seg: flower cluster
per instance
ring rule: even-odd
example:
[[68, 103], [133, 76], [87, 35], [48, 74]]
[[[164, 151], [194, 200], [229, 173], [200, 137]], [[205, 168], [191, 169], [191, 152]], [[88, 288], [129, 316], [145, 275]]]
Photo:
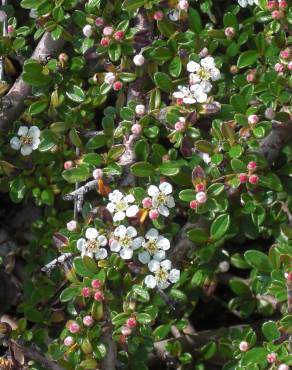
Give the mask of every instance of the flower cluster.
[[259, 4], [259, 0], [238, 0], [238, 3], [240, 6], [245, 8], [246, 7], [249, 5], [251, 6], [253, 5], [257, 5]]
[[173, 190], [171, 184], [167, 182], [162, 182], [158, 187], [154, 185], [150, 185], [148, 189], [148, 195], [151, 197], [144, 198], [142, 202], [144, 208], [150, 208], [149, 214], [150, 219], [157, 219], [161, 215], [165, 217], [168, 217], [170, 213], [169, 209], [175, 207], [174, 197], [171, 195]]
[[110, 202], [108, 203], [106, 207], [113, 216], [113, 221], [115, 222], [124, 220], [126, 216], [128, 217], [132, 217], [136, 216], [139, 211], [138, 205], [134, 205], [131, 203], [135, 203], [135, 199], [133, 195], [132, 194], [126, 195], [125, 195], [118, 190], [114, 190], [113, 192], [109, 194], [109, 198]]
[[255, 185], [258, 183], [259, 179], [258, 174], [257, 176], [254, 172], [256, 171], [257, 167], [257, 163], [254, 161], [250, 161], [247, 166], [248, 173], [240, 173], [239, 175], [239, 179], [240, 183], [245, 183], [248, 181], [250, 184]]
[[199, 62], [191, 61], [187, 64], [187, 71], [190, 73], [189, 78], [189, 85], [185, 86], [178, 86], [178, 90], [173, 93], [173, 97], [177, 99], [177, 103], [180, 104], [185, 103], [183, 104], [191, 105], [197, 103], [205, 103], [208, 98], [208, 94], [212, 88], [212, 82], [219, 80], [221, 76], [219, 69], [216, 67], [215, 63], [214, 58], [210, 56], [205, 56], [207, 57], [202, 58]]

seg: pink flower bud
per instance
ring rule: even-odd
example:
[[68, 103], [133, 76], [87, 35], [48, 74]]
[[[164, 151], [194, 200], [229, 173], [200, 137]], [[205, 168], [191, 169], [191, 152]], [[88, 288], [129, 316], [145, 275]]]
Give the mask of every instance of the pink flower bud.
[[280, 57], [284, 59], [288, 59], [290, 57], [290, 53], [288, 49], [284, 50], [283, 49], [280, 53]]
[[162, 160], [165, 161], [169, 160], [170, 158], [168, 154], [166, 154], [162, 156]]
[[67, 227], [68, 232], [69, 231], [75, 231], [77, 228], [77, 222], [74, 220], [69, 221], [66, 225]]
[[156, 11], [153, 16], [154, 20], [159, 21], [163, 19], [164, 15], [162, 11]]
[[84, 36], [89, 37], [91, 37], [93, 33], [93, 30], [91, 25], [85, 25], [83, 28], [83, 32]]
[[206, 193], [204, 192], [198, 192], [196, 195], [196, 200], [201, 204], [205, 203], [207, 199]]
[[151, 208], [152, 206], [152, 199], [148, 197], [147, 197], [142, 200], [142, 204], [144, 208]]
[[271, 120], [275, 118], [275, 113], [273, 109], [271, 108], [267, 108], [265, 111], [265, 117], [266, 119], [270, 119]]
[[139, 116], [143, 116], [145, 114], [145, 110], [146, 110], [144, 105], [143, 104], [139, 104], [137, 105], [136, 105], [135, 109], [135, 113]]
[[111, 36], [113, 32], [113, 27], [109, 26], [106, 26], [103, 30], [103, 35], [106, 36]]
[[133, 63], [137, 66], [142, 66], [144, 64], [145, 60], [144, 56], [142, 54], [139, 54], [135, 55], [133, 59]]
[[12, 25], [8, 25], [7, 29], [8, 33], [13, 33], [15, 30], [13, 26]]
[[107, 37], [105, 37], [100, 40], [100, 45], [105, 47], [109, 45], [110, 41], [111, 40]]
[[258, 183], [259, 179], [260, 178], [256, 175], [253, 175], [249, 176], [249, 182], [250, 184], [254, 184], [254, 185]]
[[237, 66], [235, 65], [231, 65], [230, 68], [230, 72], [233, 74], [237, 74], [239, 70]]
[[257, 168], [257, 163], [254, 161], [250, 161], [247, 165], [247, 169], [250, 171], [255, 171]]
[[271, 354], [270, 352], [267, 356], [267, 359], [268, 363], [272, 364], [272, 363], [276, 362], [277, 358], [277, 354], [273, 352]]
[[153, 210], [150, 210], [149, 214], [149, 218], [152, 220], [154, 220], [158, 218], [159, 216], [159, 212], [155, 209], [151, 209]]
[[290, 71], [292, 71], [292, 61], [290, 61], [288, 65], [289, 72]]
[[196, 209], [197, 208], [199, 204], [197, 200], [192, 200], [189, 205], [191, 209]]
[[102, 301], [104, 300], [104, 296], [102, 292], [101, 291], [97, 291], [94, 295], [94, 299], [97, 301]]
[[64, 169], [68, 169], [72, 168], [74, 164], [73, 161], [65, 161], [64, 164]]
[[131, 132], [135, 135], [137, 136], [141, 134], [142, 132], [142, 126], [139, 124], [134, 124], [131, 128]]
[[124, 84], [120, 81], [116, 81], [113, 85], [113, 89], [116, 91], [118, 91], [122, 89], [123, 85]]
[[92, 279], [91, 285], [93, 289], [98, 289], [100, 288], [102, 284], [100, 280], [96, 279], [94, 279], [93, 281]]
[[76, 322], [72, 322], [71, 324], [70, 322], [69, 329], [69, 330], [72, 334], [77, 333], [80, 331], [80, 327]]
[[175, 123], [175, 130], [178, 131], [182, 132], [185, 131], [186, 125], [184, 121], [179, 121]]
[[119, 31], [115, 32], [114, 36], [115, 40], [119, 41], [123, 40], [125, 35], [123, 31]]
[[276, 8], [277, 6], [277, 2], [273, 0], [269, 0], [267, 4], [267, 8], [268, 10], [272, 10]]
[[282, 0], [282, 1], [279, 2], [279, 9], [284, 10], [288, 7], [288, 3], [287, 2]]
[[129, 318], [126, 323], [127, 327], [132, 328], [136, 327], [137, 326], [137, 322], [135, 318]]
[[198, 193], [199, 192], [205, 191], [205, 184], [201, 183], [197, 183], [199, 184], [196, 184], [195, 189]]
[[129, 327], [123, 326], [121, 329], [121, 331], [122, 335], [127, 337], [127, 336], [131, 335], [132, 331]]
[[254, 71], [250, 71], [247, 75], [246, 78], [247, 82], [251, 82], [249, 83], [255, 82], [256, 77], [256, 73]]
[[248, 179], [248, 178], [247, 174], [243, 173], [242, 173], [240, 174], [239, 175], [239, 179], [240, 183], [246, 183]]
[[240, 351], [244, 352], [248, 351], [249, 347], [249, 344], [245, 341], [241, 341], [239, 345], [239, 347]]
[[103, 26], [104, 21], [102, 17], [97, 17], [95, 21], [96, 26], [101, 27], [99, 26]]
[[292, 272], [288, 272], [290, 273], [286, 273], [285, 276], [286, 279], [288, 283], [292, 283]]
[[67, 336], [64, 340], [64, 345], [67, 346], [72, 346], [75, 342], [74, 338], [71, 336]]
[[279, 73], [283, 72], [285, 68], [285, 66], [281, 63], [276, 63], [274, 67], [275, 71]]
[[272, 13], [272, 17], [274, 20], [278, 20], [284, 17], [282, 16], [284, 15], [282, 11], [274, 10]]
[[92, 175], [94, 179], [98, 180], [103, 178], [103, 173], [102, 169], [95, 169], [92, 174]]
[[248, 116], [248, 123], [253, 124], [255, 124], [259, 122], [259, 117], [255, 114]]
[[88, 298], [90, 295], [90, 288], [88, 287], [84, 287], [82, 290], [82, 295], [84, 298]]
[[187, 0], [180, 0], [178, 4], [178, 7], [179, 9], [187, 12], [188, 10], [189, 4]]
[[281, 364], [278, 368], [278, 370], [289, 370], [289, 366], [285, 364]]
[[230, 39], [234, 37], [236, 32], [234, 28], [232, 27], [227, 27], [226, 29], [225, 27], [224, 33], [226, 37]]
[[204, 47], [199, 53], [199, 56], [202, 58], [206, 57], [208, 54], [209, 53], [208, 48]]
[[92, 326], [94, 322], [93, 318], [91, 318], [93, 317], [88, 315], [84, 317], [83, 320], [83, 324], [88, 327]]

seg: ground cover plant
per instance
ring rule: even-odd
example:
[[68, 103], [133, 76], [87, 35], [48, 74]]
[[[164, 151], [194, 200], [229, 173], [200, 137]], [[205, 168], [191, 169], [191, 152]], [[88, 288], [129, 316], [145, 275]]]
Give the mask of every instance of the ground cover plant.
[[289, 1], [253, 0], [87, 0], [2, 0], [0, 15], [0, 144], [0, 219], [0, 369], [91, 369], [264, 370], [288, 370], [292, 364], [292, 178], [291, 73], [292, 68], [291, 9]]

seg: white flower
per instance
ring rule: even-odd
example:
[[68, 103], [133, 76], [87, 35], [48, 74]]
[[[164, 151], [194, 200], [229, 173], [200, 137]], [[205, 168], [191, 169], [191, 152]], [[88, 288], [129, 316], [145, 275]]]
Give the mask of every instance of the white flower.
[[91, 25], [88, 24], [84, 26], [83, 29], [83, 33], [85, 37], [91, 37], [93, 33], [93, 30]]
[[180, 0], [178, 4], [178, 8], [181, 10], [187, 11], [189, 6], [189, 4], [187, 0]]
[[114, 190], [113, 192], [109, 194], [109, 198], [110, 202], [108, 203], [106, 207], [109, 211], [109, 212], [113, 214], [113, 220], [114, 222], [121, 221], [127, 216], [128, 217], [133, 217], [138, 213], [139, 209], [137, 205], [130, 205], [130, 203], [134, 203], [135, 199], [133, 195], [132, 194], [126, 195], [125, 195], [118, 190]]
[[156, 287], [156, 286], [160, 289], [166, 289], [171, 283], [175, 283], [179, 280], [180, 276], [180, 271], [176, 269], [171, 269], [171, 260], [165, 260], [161, 262], [157, 261], [153, 259], [148, 263], [149, 270], [155, 275], [147, 275], [144, 280], [147, 287], [152, 289]]
[[145, 109], [146, 111], [145, 105], [141, 104], [137, 104], [139, 105], [136, 105], [135, 109], [135, 113], [139, 116], [143, 116], [145, 113]]
[[106, 249], [100, 247], [103, 247], [107, 245], [107, 239], [104, 235], [100, 235], [98, 231], [94, 228], [88, 228], [86, 231], [85, 235], [86, 239], [85, 238], [81, 238], [77, 240], [77, 249], [81, 252], [81, 256], [88, 256], [92, 258], [94, 255], [96, 259], [104, 259], [106, 258], [108, 254]]
[[197, 101], [188, 87], [184, 86], [178, 86], [178, 91], [176, 91], [173, 93], [173, 97], [177, 99], [183, 99], [183, 102], [186, 104], [193, 104], [197, 102]]
[[115, 82], [116, 78], [115, 74], [111, 72], [107, 72], [109, 73], [106, 73], [104, 78], [104, 82], [110, 85], [111, 85]]
[[245, 8], [246, 7], [249, 5], [254, 5], [254, 4], [258, 5], [259, 4], [258, 0], [238, 0], [238, 3], [240, 6]]
[[16, 134], [20, 137], [13, 137], [10, 141], [11, 148], [15, 150], [20, 150], [22, 155], [26, 156], [31, 154], [33, 150], [37, 149], [40, 143], [40, 131], [38, 127], [37, 126], [33, 126], [29, 128], [25, 126], [21, 126]]
[[179, 11], [175, 9], [171, 11], [170, 11], [168, 15], [169, 19], [172, 21], [178, 21], [179, 19]]
[[215, 81], [221, 78], [219, 69], [215, 65], [214, 57], [208, 56], [200, 60], [200, 64], [191, 60], [187, 65], [187, 69], [190, 73], [190, 85], [198, 84], [202, 84], [201, 85], [205, 93], [209, 92], [211, 90], [212, 86], [209, 81]]
[[159, 189], [158, 187], [154, 185], [150, 185], [148, 189], [148, 195], [153, 198], [152, 199], [152, 208], [157, 210], [160, 214], [166, 217], [168, 217], [170, 212], [169, 213], [169, 208], [171, 208], [175, 207], [175, 204], [173, 196], [169, 195], [172, 193], [172, 185], [167, 182], [163, 182], [159, 185]]
[[144, 64], [145, 60], [144, 56], [142, 54], [138, 54], [134, 56], [133, 61], [136, 66], [142, 66]]
[[160, 235], [159, 236], [159, 232], [156, 229], [152, 228], [146, 233], [145, 237], [147, 240], [142, 243], [142, 248], [143, 246], [144, 251], [139, 254], [138, 259], [144, 264], [148, 264], [151, 259], [152, 258], [158, 261], [162, 261], [165, 257], [165, 251], [169, 249], [170, 247], [170, 243], [168, 239]]
[[119, 252], [121, 258], [126, 260], [131, 259], [133, 255], [133, 251], [141, 247], [144, 240], [144, 237], [137, 237], [137, 232], [135, 228], [131, 226], [126, 228], [124, 225], [119, 225], [114, 231], [114, 239], [111, 241], [110, 246], [111, 251], [115, 252]]

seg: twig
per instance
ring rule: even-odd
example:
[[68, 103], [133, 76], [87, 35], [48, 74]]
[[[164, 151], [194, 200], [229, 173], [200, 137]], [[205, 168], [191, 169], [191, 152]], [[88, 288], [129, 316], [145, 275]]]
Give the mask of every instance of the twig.
[[98, 185], [97, 180], [91, 180], [84, 185], [79, 188], [76, 189], [70, 193], [64, 195], [63, 198], [66, 201], [71, 201], [76, 199], [81, 196], [82, 197], [84, 197], [85, 194], [94, 189], [98, 189], [97, 188]]
[[53, 260], [47, 264], [43, 267], [42, 267], [41, 271], [47, 273], [49, 273], [59, 265], [61, 265], [65, 263], [68, 259], [72, 257], [72, 254], [70, 253], [65, 253], [63, 254], [57, 258]]
[[105, 318], [106, 324], [104, 330], [103, 339], [105, 343], [107, 348], [107, 352], [105, 357], [102, 362], [101, 367], [102, 370], [116, 370], [117, 354], [117, 346], [115, 342], [112, 337], [113, 327], [110, 315], [110, 311], [108, 306], [106, 304], [105, 306]]
[[[1, 56], [0, 59], [0, 81], [4, 81], [5, 74], [4, 69], [4, 63], [5, 59], [4, 56]], [[7, 15], [5, 12], [6, 16], [5, 16], [3, 21], [2, 36], [5, 37], [7, 36]], [[2, 0], [2, 6], [6, 6], [7, 4], [7, 0]], [[4, 11], [3, 14], [4, 16]]]
[[[82, 206], [84, 197], [82, 196], [79, 197], [75, 197], [74, 200], [74, 220], [77, 221], [78, 217], [78, 213], [81, 207], [82, 210]], [[80, 154], [80, 151], [78, 147], [76, 147], [76, 158], [78, 158]], [[78, 190], [79, 186], [79, 184], [77, 181], [75, 184], [75, 190]], [[80, 204], [81, 202], [81, 206], [80, 208]]]
[[[24, 111], [25, 107], [24, 101], [31, 95], [31, 86], [27, 85], [20, 76], [14, 84], [9, 91], [2, 99], [9, 103], [7, 107], [3, 109], [0, 113], [0, 130], [7, 130], [10, 126], [21, 114]], [[40, 62], [46, 62], [48, 58], [57, 54], [62, 48], [65, 42], [61, 37], [59, 40], [53, 40], [49, 32], [45, 32], [37, 46], [31, 57], [31, 58], [36, 60]]]

